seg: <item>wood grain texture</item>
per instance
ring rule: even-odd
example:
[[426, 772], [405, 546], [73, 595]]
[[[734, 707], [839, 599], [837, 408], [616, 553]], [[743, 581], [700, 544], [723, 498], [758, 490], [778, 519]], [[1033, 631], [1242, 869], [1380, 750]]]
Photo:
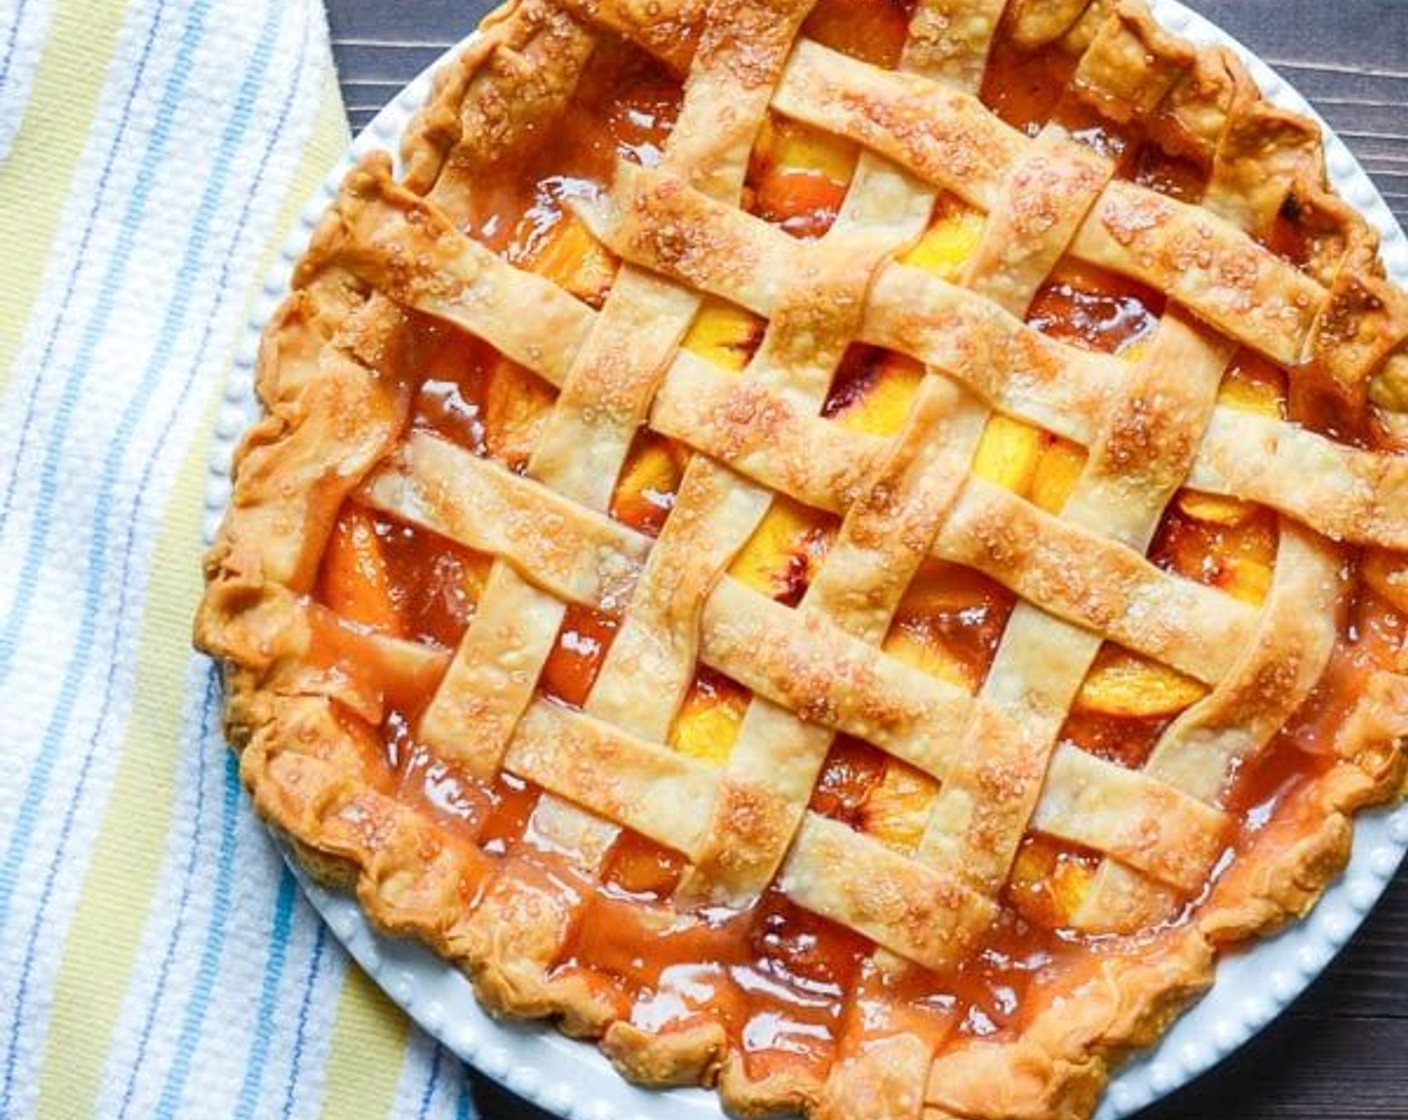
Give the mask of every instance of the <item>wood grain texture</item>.
[[[1408, 1120], [1408, 874], [1402, 874], [1338, 961], [1294, 1006], [1246, 1048], [1195, 1084], [1140, 1115], [1145, 1120]], [[1364, 164], [1401, 223], [1408, 227], [1408, 0], [1191, 0], [1191, 5], [1255, 51], [1307, 97]], [[354, 130], [361, 129], [396, 91], [468, 31], [492, 5], [484, 0], [326, 0], [342, 86]], [[485, 1120], [547, 1120], [546, 1115], [470, 1073]]]

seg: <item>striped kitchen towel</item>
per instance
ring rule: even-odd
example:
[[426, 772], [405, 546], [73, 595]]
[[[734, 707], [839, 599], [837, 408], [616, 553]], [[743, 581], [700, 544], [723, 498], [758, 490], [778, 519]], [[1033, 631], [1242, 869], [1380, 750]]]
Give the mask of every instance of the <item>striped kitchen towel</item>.
[[235, 337], [287, 224], [348, 139], [321, 5], [305, 0], [0, 0], [0, 670], [0, 1117], [453, 1117], [472, 1111], [460, 1066], [406, 1021], [347, 960], [300, 894], [248, 807], [218, 729], [218, 695], [210, 664], [190, 652], [209, 441]]

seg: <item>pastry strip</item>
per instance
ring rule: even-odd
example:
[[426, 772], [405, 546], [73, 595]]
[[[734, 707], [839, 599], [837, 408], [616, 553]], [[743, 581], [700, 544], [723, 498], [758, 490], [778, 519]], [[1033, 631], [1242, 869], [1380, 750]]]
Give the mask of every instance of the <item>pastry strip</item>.
[[574, 502], [538, 482], [517, 475], [496, 462], [473, 455], [433, 434], [414, 432], [366, 481], [360, 495], [368, 504], [449, 537], [473, 549], [510, 560], [523, 577], [559, 599], [590, 604], [609, 610], [623, 604], [650, 551], [648, 539], [617, 521]]
[[611, 723], [542, 699], [534, 701], [519, 721], [503, 763], [508, 769], [599, 815], [692, 857], [702, 840], [708, 809], [714, 798], [719, 776], [714, 768], [688, 756], [633, 735]]
[[977, 568], [1040, 609], [1209, 683], [1228, 673], [1238, 651], [1254, 632], [1257, 614], [1254, 608], [1218, 590], [1155, 567], [1139, 551], [1104, 535], [1046, 512], [986, 480], [972, 477], [933, 546], [937, 558]]
[[1359, 450], [1333, 441], [1294, 424], [1247, 412], [1219, 408], [1213, 414], [1186, 484], [1193, 488], [1263, 503], [1305, 523], [1332, 539], [1408, 551], [1408, 457]]
[[1033, 829], [1109, 854], [1186, 893], [1196, 892], [1204, 882], [1208, 867], [1219, 857], [1226, 843], [1230, 822], [1224, 814], [1147, 770], [1133, 770], [1095, 757], [1065, 743], [1054, 751], [1038, 806], [1030, 824]]
[[799, 828], [789, 860], [779, 876], [779, 888], [797, 903], [860, 932], [901, 957], [937, 969], [949, 968], [963, 958], [973, 934], [989, 925], [995, 911], [994, 904], [953, 877], [901, 855], [842, 823], [809, 813]]

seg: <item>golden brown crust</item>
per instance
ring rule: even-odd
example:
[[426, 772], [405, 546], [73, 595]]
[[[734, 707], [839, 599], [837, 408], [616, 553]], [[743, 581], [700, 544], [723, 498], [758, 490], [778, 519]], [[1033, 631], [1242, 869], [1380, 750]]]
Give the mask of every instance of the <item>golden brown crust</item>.
[[1408, 678], [1381, 671], [1373, 675], [1335, 740], [1336, 764], [1301, 794], [1288, 826], [1271, 830], [1227, 872], [1198, 916], [1199, 928], [1217, 945], [1267, 934], [1307, 913], [1348, 861], [1352, 840], [1352, 816], [1358, 809], [1402, 797], [1408, 770], [1408, 753], [1404, 749], [1404, 737], [1408, 735]]
[[924, 1120], [1082, 1120], [1091, 1114], [1113, 1066], [1128, 1049], [1145, 1045], [1160, 1036], [1181, 1010], [1213, 981], [1213, 950], [1197, 930], [1187, 930], [1138, 957], [1108, 959], [1044, 1010], [1015, 1042], [972, 1042], [938, 1058], [930, 1068]]
[[[1408, 781], [1408, 678], [1378, 672], [1335, 738], [1336, 760], [1225, 873], [1191, 923], [1132, 956], [1112, 955], [1071, 979], [1012, 1041], [964, 1041], [937, 1056], [913, 1034], [885, 1038], [838, 1063], [827, 1082], [800, 1070], [756, 1077], [720, 1022], [710, 1019], [653, 1033], [630, 1023], [622, 995], [587, 969], [550, 970], [573, 917], [526, 861], [499, 866], [390, 791], [365, 727], [381, 721], [383, 699], [308, 658], [318, 628], [339, 625], [307, 597], [340, 505], [359, 488], [385, 504], [410, 403], [403, 357], [407, 307], [445, 296], [419, 288], [381, 222], [396, 207], [440, 269], [463, 244], [452, 226], [483, 180], [565, 108], [602, 33], [625, 35], [681, 71], [696, 53], [701, 5], [614, 0], [514, 0], [487, 18], [478, 37], [440, 75], [404, 140], [404, 187], [392, 185], [385, 159], [360, 169], [319, 231], [261, 345], [257, 390], [267, 413], [240, 444], [230, 511], [209, 555], [195, 641], [225, 664], [225, 725], [256, 807], [321, 882], [352, 889], [380, 929], [421, 939], [469, 972], [481, 1001], [495, 1014], [555, 1018], [568, 1033], [597, 1039], [624, 1076], [649, 1084], [717, 1083], [726, 1107], [742, 1117], [792, 1109], [827, 1117], [987, 1120], [1085, 1118], [1124, 1051], [1153, 1041], [1211, 979], [1215, 951], [1305, 914], [1346, 862], [1355, 810], [1401, 796]], [[1083, 49], [1077, 91], [1117, 121], [1150, 120], [1149, 130], [1213, 168], [1207, 216], [1117, 183], [1102, 191], [1099, 167], [1036, 185], [1039, 227], [1059, 226], [1079, 255], [1158, 283], [1210, 321], [1286, 362], [1305, 356], [1317, 390], [1355, 409], [1408, 412], [1408, 299], [1383, 277], [1373, 230], [1329, 190], [1315, 126], [1264, 102], [1233, 58], [1167, 36], [1138, 3], [1019, 4], [1010, 19], [1019, 41]], [[742, 843], [718, 859], [765, 867], [801, 827], [788, 873], [798, 895], [913, 959], [947, 960], [946, 924], [983, 926], [989, 911], [980, 891], [875, 844], [874, 853], [814, 814], [799, 826], [763, 785], [712, 773], [586, 716], [528, 706], [508, 723], [500, 747], [542, 783], [678, 846], [667, 804], [716, 799], [720, 833]], [[1026, 141], [951, 93], [946, 134], [886, 111], [896, 88], [938, 94], [806, 43], [793, 54], [773, 103], [846, 131], [919, 174], [993, 207]], [[878, 444], [838, 438], [827, 468], [792, 465], [775, 473], [848, 517], [857, 545], [892, 565], [959, 548], [944, 532], [965, 523], [1001, 578], [1073, 622], [1092, 622], [1134, 602], [1071, 582], [1069, 562], [1021, 558], [1015, 523], [976, 486], [866, 527], [864, 494], [886, 457]], [[860, 334], [865, 294], [893, 305], [880, 340], [947, 367], [940, 339], [894, 309], [935, 295], [934, 284], [877, 264], [903, 237], [855, 241], [818, 262], [779, 248], [764, 307], [780, 324], [762, 352], [775, 380], [726, 395], [751, 418], [816, 394], [817, 356], [796, 340]], [[1217, 412], [1204, 446], [1160, 447], [1210, 488], [1265, 501], [1333, 535], [1403, 548], [1408, 542], [1402, 463], [1364, 452], [1323, 459], [1326, 446], [1273, 425], [1286, 459], [1269, 485], [1218, 474]], [[757, 282], [758, 240], [661, 238], [662, 222], [691, 201], [681, 190], [722, 191], [742, 175], [752, 126], [735, 120], [715, 138], [700, 118], [654, 207], [652, 228], [623, 234], [652, 265], [732, 295]], [[1140, 456], [1151, 435], [1094, 420], [1084, 405], [1109, 399], [1102, 366], [1036, 343], [991, 354], [1041, 378], [1097, 385], [1034, 417], [1123, 461]], [[849, 702], [853, 721], [893, 733], [909, 710], [872, 694], [891, 667], [868, 652], [832, 681], [797, 671], [750, 683], [831, 726]], [[1181, 793], [1143, 783], [1134, 792], [1190, 839], [1148, 858], [1124, 832], [1103, 847], [1185, 888], [1205, 864], [1222, 815]], [[701, 54], [726, 58], [713, 79], [765, 100], [803, 10], [744, 4], [758, 50], [738, 53], [706, 29]], [[968, 39], [926, 38], [913, 68], [969, 84], [991, 31], [993, 5], [976, 4]], [[625, 593], [639, 572], [574, 572], [566, 555], [522, 561], [525, 572], [576, 602]], [[1214, 602], [1188, 601], [1207, 617], [1200, 650], [1130, 624], [1129, 643], [1219, 680], [1229, 668], [1212, 650]], [[344, 638], [397, 679], [439, 678], [447, 656], [351, 633]], [[702, 656], [710, 658], [710, 605], [734, 593], [709, 589], [731, 548], [720, 544], [697, 573], [682, 634], [702, 626]], [[1261, 232], [1285, 209], [1308, 234], [1303, 270], [1273, 257], [1236, 229]], [[862, 604], [820, 603], [842, 630], [866, 632], [889, 590], [878, 581]], [[701, 449], [733, 460], [756, 429], [713, 418]], [[1062, 828], [1085, 841], [1100, 822], [1079, 797], [1087, 770], [1076, 767]], [[625, 531], [589, 517], [579, 527], [599, 554], [632, 550]], [[837, 298], [824, 316], [783, 278], [798, 265]], [[1050, 248], [1000, 303], [1017, 312], [1059, 252]], [[686, 426], [688, 364], [654, 401]], [[1352, 480], [1321, 492], [1289, 486], [1308, 461]], [[1188, 279], [1194, 241], [1217, 243], [1218, 275]], [[953, 773], [908, 739], [890, 749], [942, 777]], [[1123, 553], [1107, 560], [1129, 587], [1155, 578]], [[599, 319], [564, 301], [561, 322], [584, 337]], [[655, 769], [647, 793], [594, 775]], [[860, 879], [824, 875], [849, 859], [867, 868], [869, 891], [851, 891]], [[570, 383], [575, 336], [559, 351], [555, 381]], [[1230, 612], [1236, 643], [1250, 640], [1249, 617]], [[548, 748], [573, 734], [581, 749], [565, 756]], [[1014, 275], [994, 246], [994, 269], [1006, 284]], [[491, 477], [497, 493], [536, 485]], [[860, 451], [865, 469], [848, 473], [842, 457]], [[693, 653], [659, 670], [670, 680]], [[723, 622], [748, 615], [741, 600]], [[683, 846], [702, 853], [702, 833]]]
[[620, 1072], [633, 1081], [651, 1086], [712, 1085], [717, 1081], [719, 1069], [729, 1047], [726, 1032], [718, 1022], [706, 1022], [683, 1028], [659, 1032], [644, 1031], [625, 1022], [617, 1021], [611, 1025], [601, 1039], [601, 1047]]
[[438, 70], [425, 106], [408, 125], [402, 147], [406, 186], [418, 193], [433, 195], [451, 207], [471, 190], [474, 179], [503, 159], [565, 108], [594, 44], [594, 36], [551, 0], [511, 0], [485, 17], [476, 36], [455, 62]]
[[902, 1034], [876, 1040], [860, 1053], [844, 1058], [834, 1067], [816, 1114], [819, 1120], [917, 1120], [923, 1107], [923, 1090], [926, 1074], [933, 1057], [931, 1044], [915, 1034]]

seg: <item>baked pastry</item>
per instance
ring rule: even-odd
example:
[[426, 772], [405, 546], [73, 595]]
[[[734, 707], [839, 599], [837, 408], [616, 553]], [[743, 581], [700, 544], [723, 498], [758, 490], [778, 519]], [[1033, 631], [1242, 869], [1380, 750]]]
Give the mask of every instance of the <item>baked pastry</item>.
[[1127, 0], [716, 0], [513, 0], [444, 71], [404, 140], [402, 178], [378, 155], [349, 173], [265, 335], [257, 387], [268, 414], [243, 440], [230, 510], [207, 563], [197, 642], [224, 664], [228, 731], [256, 806], [320, 877], [350, 887], [384, 930], [419, 937], [469, 973], [485, 1006], [596, 1039], [626, 1077], [651, 1084], [715, 1083], [732, 1112], [925, 1119], [1087, 1117], [1119, 1056], [1152, 1040], [1211, 979], [1218, 952], [1306, 912], [1348, 855], [1353, 811], [1404, 792], [1408, 597], [1408, 298], [1383, 277], [1372, 229], [1327, 188], [1318, 129], [1265, 102], [1233, 56], [1183, 43]]

